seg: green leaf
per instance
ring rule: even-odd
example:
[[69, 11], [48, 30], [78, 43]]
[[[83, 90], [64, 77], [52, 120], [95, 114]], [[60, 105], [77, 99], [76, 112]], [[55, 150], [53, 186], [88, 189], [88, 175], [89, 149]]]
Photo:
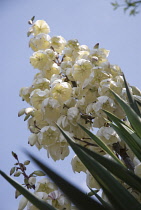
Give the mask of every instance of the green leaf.
[[[107, 208], [105, 208], [96, 201], [92, 199], [86, 195], [77, 188], [71, 184], [63, 178], [60, 176], [49, 167], [41, 161], [36, 158], [32, 155], [30, 153], [26, 152], [27, 155], [43, 170], [53, 181], [64, 193], [72, 202], [79, 209], [83, 210], [90, 209], [100, 210], [104, 210]], [[108, 208], [106, 209], [108, 210]]]
[[112, 208], [108, 202], [107, 204], [106, 200], [105, 202], [98, 194], [96, 189], [95, 191], [90, 188], [89, 188], [91, 191], [92, 195], [94, 195], [100, 202], [103, 206], [112, 210]]
[[107, 115], [110, 119], [112, 121], [120, 128], [124, 130], [125, 132], [127, 131], [129, 135], [131, 135], [133, 137], [134, 141], [131, 143], [135, 143], [141, 150], [141, 138], [138, 137], [138, 136], [133, 129], [132, 129], [123, 122], [125, 121], [122, 121], [114, 115], [111, 113], [105, 110], [103, 110]]
[[134, 98], [136, 102], [137, 102], [140, 107], [141, 105], [141, 96], [138, 96], [134, 95]]
[[137, 115], [141, 116], [141, 114], [136, 102], [134, 98], [131, 93], [130, 89], [129, 88], [126, 80], [124, 75], [123, 73], [124, 82], [127, 94], [129, 104], [133, 110], [137, 113]]
[[83, 126], [79, 124], [78, 124], [88, 135], [89, 137], [90, 135], [91, 139], [95, 141], [102, 149], [114, 159], [119, 163], [123, 165], [123, 164], [117, 157], [109, 147], [99, 138]]
[[129, 210], [133, 209], [133, 205], [134, 207], [134, 209], [140, 209], [141, 207], [141, 206], [137, 200], [117, 181], [109, 172], [89, 155], [81, 149], [74, 143], [72, 138], [69, 137], [65, 131], [63, 131], [58, 125], [58, 127], [72, 148], [79, 158], [89, 171], [92, 175], [97, 181], [100, 185], [114, 208], [118, 210], [125, 210], [129, 209]]
[[137, 176], [131, 171], [124, 167], [120, 164], [116, 162], [115, 161], [101, 155], [84, 147], [83, 147], [80, 145], [78, 145], [81, 149], [97, 161], [102, 165], [109, 171], [114, 175], [126, 183], [133, 188], [141, 192], [141, 178], [140, 178]]
[[122, 99], [114, 92], [111, 90], [111, 91], [115, 97], [115, 98], [117, 101], [121, 106], [125, 112], [128, 118], [128, 119], [132, 126], [135, 131], [140, 138], [141, 138], [141, 119], [131, 107]]
[[0, 169], [0, 174], [15, 188], [25, 197], [34, 205], [38, 208], [42, 210], [55, 210], [55, 208], [43, 201], [44, 200], [39, 199], [29, 191], [17, 182], [7, 175], [2, 171]]

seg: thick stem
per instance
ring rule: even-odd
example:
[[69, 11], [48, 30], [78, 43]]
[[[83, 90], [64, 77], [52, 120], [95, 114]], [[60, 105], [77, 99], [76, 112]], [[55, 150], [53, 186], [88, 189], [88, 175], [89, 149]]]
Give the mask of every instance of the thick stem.
[[134, 165], [131, 159], [127, 153], [127, 149], [122, 147], [119, 143], [114, 143], [113, 145], [113, 149], [114, 149], [118, 157], [119, 156], [120, 156], [127, 168], [133, 171], [134, 171]]

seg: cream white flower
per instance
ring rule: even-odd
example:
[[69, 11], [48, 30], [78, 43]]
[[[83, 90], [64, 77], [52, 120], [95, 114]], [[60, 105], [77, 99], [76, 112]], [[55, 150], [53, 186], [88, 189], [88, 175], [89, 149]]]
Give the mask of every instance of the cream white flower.
[[33, 24], [32, 29], [32, 31], [34, 35], [35, 36], [41, 33], [49, 34], [48, 33], [50, 32], [50, 28], [47, 23], [43, 20], [38, 20]]
[[41, 33], [36, 36], [30, 39], [29, 46], [33, 51], [44, 50], [50, 47], [50, 39], [51, 39], [49, 35]]
[[86, 183], [89, 188], [93, 188], [100, 189], [101, 187], [100, 186], [93, 176], [92, 176], [88, 170], [86, 172]]
[[111, 78], [110, 77], [110, 74], [103, 70], [103, 68], [102, 68], [98, 66], [99, 67], [95, 66], [97, 67], [93, 67], [92, 70], [92, 71], [94, 75], [93, 79], [90, 81], [90, 83], [93, 87], [97, 87], [98, 88], [100, 84], [101, 81], [107, 79]]
[[57, 189], [56, 185], [53, 183], [47, 178], [42, 178], [44, 179], [39, 180], [37, 183], [35, 190], [35, 192], [44, 192], [48, 194], [49, 193]]
[[71, 124], [72, 123], [73, 125], [77, 125], [77, 122], [80, 117], [80, 113], [78, 108], [76, 107], [72, 107], [70, 108], [69, 108], [67, 113], [67, 117]]
[[38, 140], [38, 136], [37, 135], [33, 133], [34, 134], [31, 134], [28, 138], [28, 144], [32, 145], [31, 146], [35, 145]]
[[95, 49], [91, 50], [90, 55], [91, 53], [91, 58], [96, 57], [99, 59], [96, 61], [97, 66], [98, 65], [102, 63], [107, 61], [107, 57], [108, 57], [110, 51], [103, 48], [99, 48], [101, 49]]
[[99, 139], [101, 139], [108, 145], [118, 142], [120, 142], [120, 139], [116, 132], [115, 132], [113, 128], [109, 127], [101, 127], [97, 132], [97, 134], [95, 134], [101, 138]]
[[71, 203], [70, 202], [61, 192], [57, 190], [58, 191], [54, 191], [50, 193], [49, 192], [48, 198], [47, 200], [50, 205], [51, 205], [56, 209], [61, 210], [65, 209], [66, 210], [70, 210]]
[[22, 210], [26, 207], [28, 200], [24, 197], [23, 196], [20, 200], [18, 208], [18, 210]]
[[44, 120], [45, 120], [49, 123], [53, 121], [56, 121], [60, 115], [61, 111], [61, 107], [60, 103], [56, 100], [52, 98], [47, 98], [42, 102], [41, 111], [42, 111]]
[[58, 129], [56, 127], [52, 126], [47, 126], [43, 127], [40, 131], [40, 132], [38, 136], [39, 140], [42, 145], [50, 145], [55, 144], [55, 143], [58, 139], [60, 134], [59, 133]]
[[66, 44], [66, 40], [61, 36], [55, 36], [51, 38], [51, 45], [54, 49], [55, 51], [61, 54], [63, 49], [64, 49], [64, 48]]
[[57, 100], [61, 103], [62, 103], [68, 100], [69, 99], [70, 99], [72, 91], [72, 89], [71, 85], [67, 82], [63, 82], [59, 83], [60, 82], [56, 83], [56, 84], [52, 86], [51, 90], [51, 94], [53, 98]]
[[57, 55], [58, 54], [51, 49], [47, 49], [45, 50], [38, 50], [38, 51], [33, 53], [33, 54], [30, 58], [30, 62], [34, 68], [36, 68], [40, 70], [45, 70], [50, 69], [51, 65], [52, 66]]
[[91, 73], [92, 65], [90, 61], [89, 60], [81, 59], [79, 60], [77, 60], [73, 67], [73, 69], [72, 76], [73, 76], [75, 80], [82, 82], [87, 78], [89, 77]]
[[30, 177], [28, 181], [29, 184], [31, 185], [35, 185], [36, 181], [36, 177]]
[[36, 89], [32, 91], [30, 95], [30, 101], [32, 105], [33, 106], [37, 109], [39, 109], [41, 106], [43, 100], [49, 96], [49, 91], [50, 90], [46, 89], [43, 91], [39, 89]]
[[97, 115], [97, 116], [102, 117], [106, 117], [106, 114], [102, 111], [105, 110], [112, 112], [115, 108], [115, 103], [112, 99], [107, 96], [101, 96], [97, 98], [98, 101], [97, 102], [93, 104], [93, 108], [95, 112]]
[[[49, 69], [42, 70], [42, 72], [41, 72], [43, 76], [44, 77], [45, 77], [50, 80], [51, 79], [53, 75], [59, 75], [61, 71], [60, 65], [59, 67], [56, 63], [53, 63], [50, 67]], [[50, 82], [51, 84], [51, 81]]]
[[44, 78], [36, 78], [38, 79], [34, 79], [32, 86], [33, 89], [38, 89], [42, 90], [49, 89], [50, 81], [48, 79]]
[[22, 99], [26, 101], [28, 103], [30, 103], [30, 99], [31, 87], [24, 87], [20, 89], [20, 91], [19, 96], [23, 98]]
[[40, 50], [38, 51], [33, 53], [33, 54], [30, 58], [30, 62], [33, 67], [38, 69], [43, 70], [45, 67], [47, 63], [47, 56], [45, 52], [46, 51]]
[[81, 171], [86, 172], [86, 168], [80, 160], [76, 154], [72, 159], [71, 162], [72, 168], [75, 174], [75, 172], [76, 172], [80, 173]]
[[69, 155], [69, 148], [67, 143], [65, 142], [56, 142], [55, 144], [48, 147], [47, 148], [48, 153], [52, 158], [54, 161], [62, 159], [60, 160], [62, 160]]
[[79, 43], [77, 39], [71, 39], [73, 40], [68, 40], [67, 45], [67, 47], [69, 47], [73, 49], [74, 50], [79, 50]]
[[69, 124], [67, 116], [63, 115], [62, 115], [58, 118], [57, 123], [58, 125], [64, 128], [67, 128], [65, 127], [69, 126]]

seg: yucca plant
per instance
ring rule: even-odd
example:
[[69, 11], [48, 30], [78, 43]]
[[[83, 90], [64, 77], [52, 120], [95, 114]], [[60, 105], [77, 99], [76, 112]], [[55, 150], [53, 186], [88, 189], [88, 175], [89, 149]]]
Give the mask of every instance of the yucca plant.
[[[51, 178], [66, 195], [77, 208], [81, 210], [90, 210], [105, 209], [109, 210], [113, 209], [118, 210], [127, 210], [134, 209], [138, 210], [141, 209], [141, 204], [132, 194], [129, 189], [133, 189], [136, 193], [141, 194], [141, 178], [134, 174], [134, 168], [122, 154], [119, 159], [117, 156], [106, 144], [95, 135], [91, 132], [81, 125], [78, 125], [87, 133], [89, 137], [97, 143], [102, 149], [104, 151], [112, 157], [110, 159], [86, 148], [80, 145], [76, 144], [73, 140], [62, 128], [57, 125], [60, 130], [73, 150], [101, 187], [109, 202], [107, 202], [95, 191], [91, 189], [91, 192], [87, 195], [83, 193], [78, 189], [56, 173], [42, 161], [27, 152], [26, 153], [38, 166], [41, 169]], [[129, 122], [131, 123], [128, 125], [123, 121], [119, 119], [108, 111], [103, 110], [107, 115], [109, 119], [110, 126], [113, 127], [119, 136], [125, 143], [130, 149], [140, 162], [141, 160], [141, 114], [138, 106], [136, 101], [130, 92], [129, 88], [125, 79], [124, 78], [129, 104], [128, 104], [115, 93], [111, 91], [115, 97], [118, 102], [125, 112]], [[44, 210], [44, 209], [53, 210], [56, 209], [42, 200], [39, 199], [15, 181], [8, 176], [2, 171], [0, 171], [0, 174], [12, 185], [31, 202], [39, 209]], [[93, 199], [88, 195], [94, 195], [99, 201]], [[120, 149], [118, 144], [115, 145], [115, 150]]]

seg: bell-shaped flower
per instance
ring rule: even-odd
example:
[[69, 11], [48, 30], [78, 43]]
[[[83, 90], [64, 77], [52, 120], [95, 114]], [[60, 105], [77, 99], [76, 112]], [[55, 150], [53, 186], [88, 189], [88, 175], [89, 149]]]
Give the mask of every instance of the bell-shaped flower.
[[43, 91], [39, 89], [36, 89], [32, 91], [30, 95], [30, 99], [32, 106], [36, 108], [37, 109], [39, 109], [41, 106], [43, 100], [49, 96], [49, 91], [50, 90], [46, 89]]
[[71, 162], [72, 168], [75, 174], [75, 172], [76, 172], [80, 173], [81, 171], [86, 172], [86, 168], [82, 162], [80, 160], [76, 154], [72, 159]]
[[51, 38], [51, 45], [54, 49], [55, 51], [61, 54], [66, 44], [66, 40], [61, 36], [55, 36]]
[[18, 210], [23, 210], [27, 205], [28, 200], [24, 197], [23, 196], [20, 200], [18, 208]]
[[58, 103], [62, 103], [70, 99], [72, 93], [72, 89], [71, 85], [67, 82], [63, 82], [59, 83], [60, 82], [56, 83], [56, 84], [52, 86], [51, 91], [51, 93], [52, 97], [58, 101], [60, 102]]
[[41, 33], [36, 36], [30, 39], [29, 46], [33, 51], [44, 50], [50, 47], [50, 39], [51, 39], [49, 35], [42, 33]]
[[56, 127], [52, 126], [46, 126], [41, 129], [39, 135], [38, 133], [38, 138], [42, 146], [43, 145], [48, 145], [48, 146], [56, 143], [56, 142], [59, 138], [59, 134], [60, 136], [58, 129]]
[[101, 127], [97, 132], [97, 134], [95, 134], [108, 145], [112, 145], [113, 143], [120, 142], [120, 138], [119, 137], [115, 131], [112, 127]]
[[79, 60], [77, 60], [73, 67], [73, 70], [72, 75], [75, 80], [80, 82], [84, 82], [84, 81], [87, 77], [88, 79], [91, 73], [92, 65], [90, 61], [89, 60], [81, 59]]
[[41, 33], [49, 34], [48, 33], [50, 32], [50, 28], [48, 24], [47, 25], [46, 21], [42, 20], [37, 20], [33, 25], [31, 28], [32, 30], [33, 35], [35, 36]]
[[60, 160], [62, 160], [69, 155], [69, 148], [67, 143], [65, 142], [56, 142], [56, 143], [52, 145], [47, 147], [48, 154], [51, 156], [54, 161], [62, 159]]
[[44, 192], [48, 194], [49, 193], [57, 189], [56, 185], [53, 183], [47, 178], [44, 178], [40, 180], [37, 182], [37, 184], [35, 188], [35, 192]]
[[56, 100], [52, 98], [46, 98], [42, 103], [41, 110], [43, 115], [43, 119], [47, 121], [49, 123], [57, 120], [60, 115], [62, 107], [61, 107], [60, 103]]
[[86, 174], [86, 183], [89, 188], [94, 188], [99, 190], [101, 188], [97, 181], [95, 179], [90, 173], [87, 169]]

